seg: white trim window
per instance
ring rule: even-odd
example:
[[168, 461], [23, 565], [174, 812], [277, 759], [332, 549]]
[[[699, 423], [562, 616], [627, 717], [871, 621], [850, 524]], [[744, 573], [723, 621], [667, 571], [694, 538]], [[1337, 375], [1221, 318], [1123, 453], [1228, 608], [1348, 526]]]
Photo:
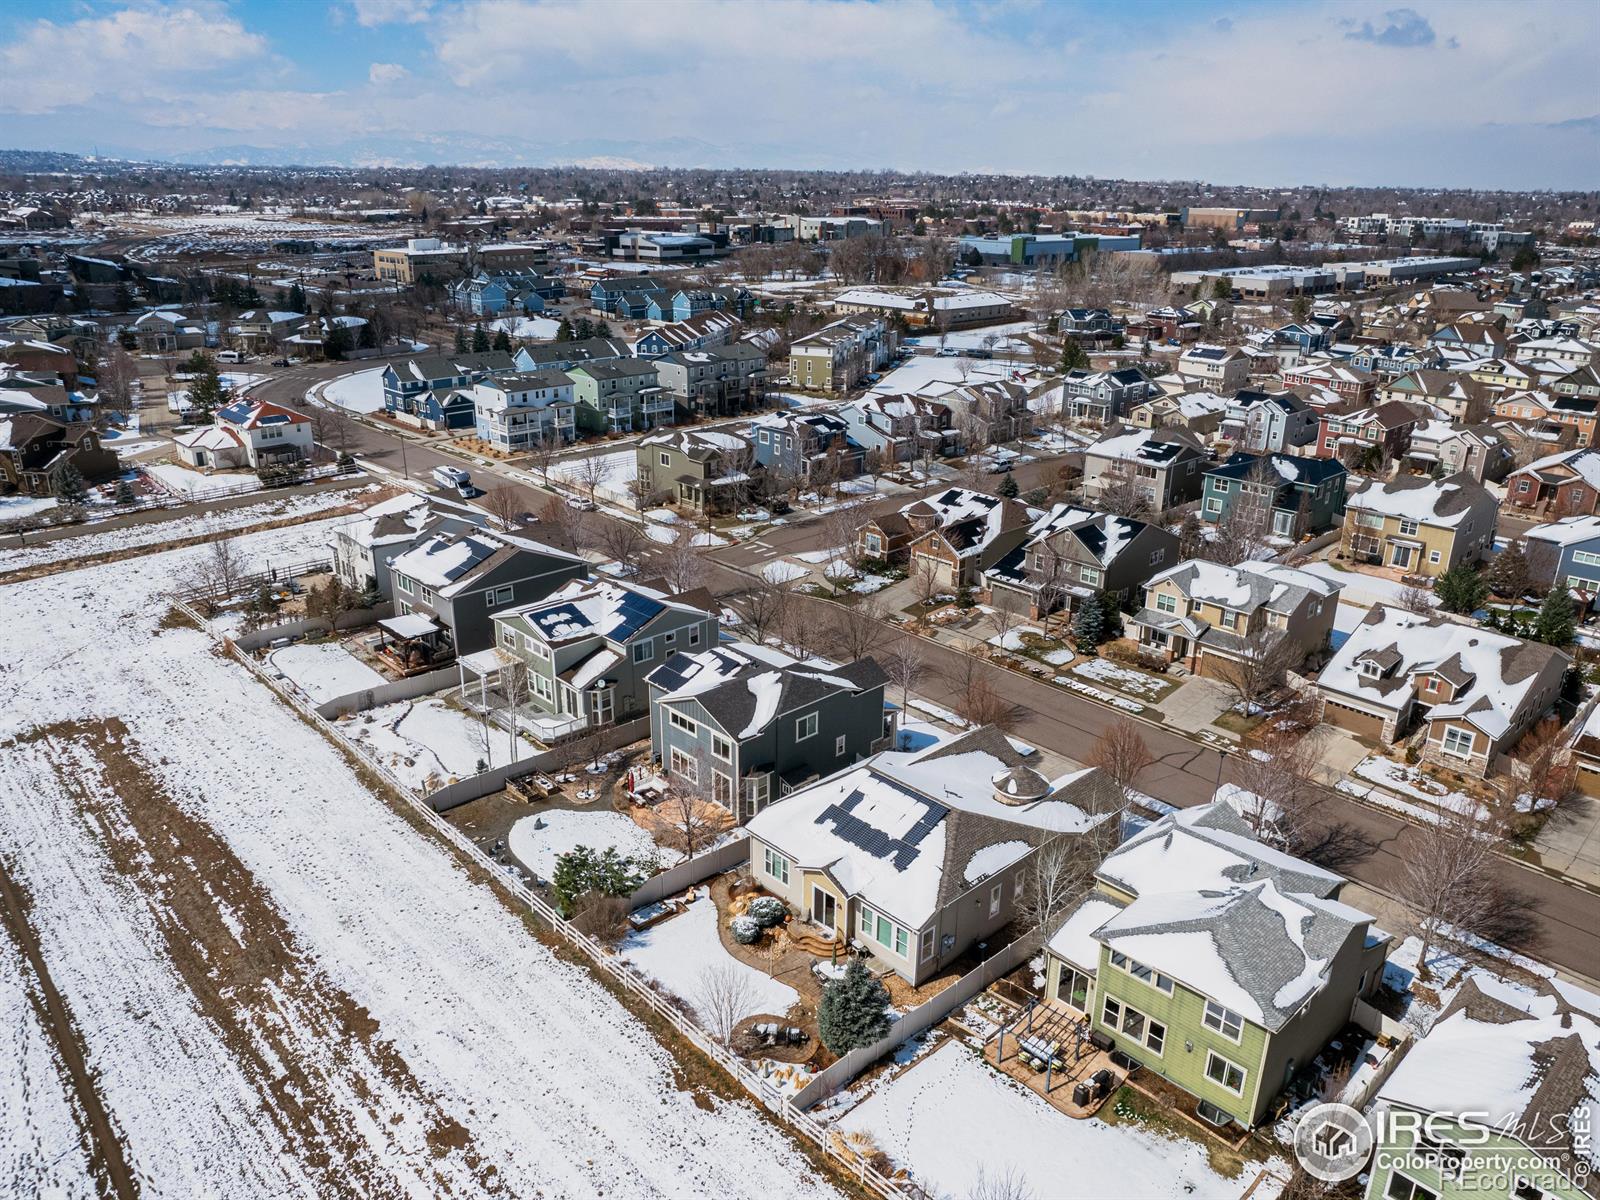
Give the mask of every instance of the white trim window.
[[1234, 1042], [1239, 1042], [1242, 1037], [1243, 1019], [1241, 1015], [1211, 1000], [1207, 1000], [1202, 1018], [1204, 1026], [1224, 1035]]
[[835, 757], [843, 756], [846, 752], [847, 742], [847, 735], [841, 734], [836, 737], [835, 746]]
[[767, 876], [785, 885], [789, 883], [790, 864], [789, 860], [769, 847], [764, 847], [763, 867]]
[[999, 881], [992, 885], [989, 895], [989, 917], [993, 918], [999, 914], [1001, 908], [1003, 895], [1003, 881]]
[[930, 926], [922, 931], [920, 936], [919, 961], [926, 962], [933, 957], [936, 943], [937, 931], [935, 927]]
[[817, 712], [811, 712], [797, 719], [795, 723], [795, 738], [797, 742], [809, 739], [817, 734], [819, 726], [819, 718]]
[[677, 747], [670, 747], [669, 752], [669, 770], [671, 774], [678, 776], [693, 784], [698, 784], [698, 761], [693, 755]]
[[[515, 598], [515, 593], [513, 585], [505, 585], [488, 590], [485, 601], [487, 606], [492, 608], [512, 604]], [[425, 602], [431, 602], [432, 598], [431, 594], [425, 589], [423, 597]]]
[[1233, 1094], [1242, 1096], [1247, 1076], [1246, 1069], [1212, 1051], [1208, 1051], [1205, 1073], [1207, 1079]]
[[730, 741], [720, 735], [714, 733], [711, 737], [711, 750], [713, 757], [724, 762], [732, 762], [732, 746]]
[[653, 660], [655, 653], [654, 638], [641, 640], [632, 646], [632, 661], [636, 664]]
[[1445, 728], [1440, 745], [1443, 753], [1465, 759], [1470, 758], [1474, 753], [1476, 742], [1476, 735], [1471, 731], [1453, 725]]
[[668, 717], [669, 725], [686, 733], [694, 736], [698, 735], [698, 724], [674, 709], [668, 709]]
[[1171, 978], [1134, 959], [1118, 951], [1109, 951], [1110, 963], [1120, 970], [1170, 996], [1174, 989], [1174, 983]]

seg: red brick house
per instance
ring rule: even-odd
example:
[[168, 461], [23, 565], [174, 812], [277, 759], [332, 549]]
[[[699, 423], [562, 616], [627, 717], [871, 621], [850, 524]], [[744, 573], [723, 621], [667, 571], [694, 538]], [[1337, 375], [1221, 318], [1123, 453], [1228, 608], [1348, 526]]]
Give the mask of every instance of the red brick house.
[[1344, 364], [1328, 362], [1305, 362], [1282, 368], [1280, 378], [1285, 387], [1304, 387], [1314, 389], [1328, 389], [1347, 401], [1365, 405], [1370, 403], [1376, 389], [1377, 377], [1370, 373]]
[[1600, 512], [1600, 450], [1585, 447], [1548, 456], [1511, 473], [1506, 480], [1508, 504], [1553, 519], [1567, 516], [1590, 515]]

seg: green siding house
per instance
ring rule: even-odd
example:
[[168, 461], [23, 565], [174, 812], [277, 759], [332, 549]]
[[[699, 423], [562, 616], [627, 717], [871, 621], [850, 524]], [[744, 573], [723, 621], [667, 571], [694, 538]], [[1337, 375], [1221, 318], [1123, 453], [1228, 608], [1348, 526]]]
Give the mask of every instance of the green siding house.
[[1263, 534], [1295, 540], [1333, 528], [1343, 520], [1347, 470], [1338, 460], [1281, 454], [1254, 455], [1240, 452], [1206, 471], [1203, 479], [1201, 518], [1217, 524], [1248, 513]]
[[1100, 866], [1095, 893], [1070, 915], [1048, 944], [1046, 989], [1049, 1000], [1079, 1012], [1126, 1057], [1193, 1095], [1199, 1115], [1216, 1123], [1261, 1124], [1284, 1088], [1352, 1018], [1357, 998], [1370, 994], [1378, 984], [1389, 941], [1368, 915], [1335, 899], [1344, 879], [1256, 841], [1249, 825], [1224, 799], [1167, 816], [1128, 840]]

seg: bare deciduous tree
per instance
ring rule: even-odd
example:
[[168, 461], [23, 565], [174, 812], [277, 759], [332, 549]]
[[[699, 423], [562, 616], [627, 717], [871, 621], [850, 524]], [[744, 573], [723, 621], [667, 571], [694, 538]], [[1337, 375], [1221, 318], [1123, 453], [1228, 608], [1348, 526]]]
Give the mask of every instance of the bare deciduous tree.
[[550, 482], [550, 476], [556, 455], [561, 447], [559, 439], [555, 437], [540, 436], [531, 443], [527, 451], [530, 463], [539, 474], [541, 483], [548, 487]]
[[1396, 893], [1409, 912], [1419, 940], [1418, 974], [1425, 981], [1432, 977], [1428, 953], [1441, 940], [1459, 933], [1475, 933], [1494, 920], [1501, 895], [1493, 880], [1496, 856], [1497, 831], [1481, 829], [1471, 817], [1440, 809], [1425, 822], [1407, 829], [1403, 868], [1396, 883]]
[[532, 689], [532, 679], [528, 665], [519, 658], [511, 657], [502, 666], [499, 672], [499, 688], [507, 721], [508, 741], [508, 762], [516, 762], [518, 758], [519, 709], [530, 700]]
[[872, 597], [866, 597], [854, 605], [838, 608], [831, 623], [832, 638], [846, 662], [854, 662], [869, 655], [885, 638], [887, 631], [884, 621], [885, 613], [881, 602]]
[[614, 460], [606, 456], [597, 454], [584, 457], [578, 462], [569, 478], [577, 485], [583, 489], [588, 500], [594, 504], [596, 490], [610, 478], [613, 472]]
[[775, 634], [782, 629], [792, 595], [787, 585], [760, 577], [744, 592], [742, 610], [745, 629], [753, 641], [760, 643], [769, 635]]
[[611, 519], [601, 522], [596, 539], [600, 550], [610, 558], [626, 568], [636, 568], [647, 539], [638, 525], [629, 520]]
[[910, 691], [918, 685], [929, 672], [926, 653], [922, 643], [914, 637], [902, 636], [895, 646], [879, 660], [892, 685], [902, 690], [902, 710], [908, 705]]
[[1155, 761], [1137, 725], [1125, 718], [1114, 722], [1097, 738], [1085, 760], [1086, 764], [1100, 770], [1122, 790], [1126, 802], [1132, 803], [1136, 794], [1135, 783], [1138, 776]]
[[1104, 511], [1113, 515], [1143, 520], [1148, 520], [1155, 513], [1148, 491], [1134, 480], [1128, 470], [1118, 467], [1113, 467], [1102, 474], [1096, 482], [1095, 503]]
[[708, 1032], [725, 1046], [731, 1044], [735, 1028], [757, 1005], [752, 975], [737, 964], [728, 962], [704, 968], [700, 973], [695, 1000], [695, 1009]]
[[246, 563], [233, 538], [225, 538], [209, 543], [183, 574], [180, 586], [212, 610], [237, 595], [243, 585]]
[[1247, 715], [1284, 682], [1287, 672], [1300, 665], [1299, 645], [1281, 631], [1267, 630], [1244, 641], [1239, 649], [1237, 658], [1227, 661], [1218, 671], [1215, 679], [1236, 696], [1236, 707]]
[[658, 557], [662, 576], [677, 594], [686, 592], [698, 586], [705, 579], [706, 569], [702, 550], [694, 545], [695, 532], [691, 527], [685, 526], [679, 530], [673, 542], [665, 546]]
[[1014, 732], [1028, 716], [1028, 708], [1012, 700], [996, 684], [992, 674], [997, 670], [970, 656], [961, 655], [961, 665], [943, 675], [956, 693], [951, 703], [952, 711], [973, 726], [993, 726], [1006, 733]]
[[1239, 791], [1235, 793], [1235, 805], [1259, 839], [1296, 855], [1303, 854], [1316, 840], [1315, 828], [1317, 812], [1328, 793], [1313, 778], [1319, 759], [1320, 735], [1292, 732], [1262, 740], [1235, 758], [1234, 777]]
[[1433, 593], [1429, 588], [1413, 585], [1407, 585], [1401, 590], [1397, 599], [1399, 606], [1409, 612], [1421, 615], [1430, 615], [1434, 610]]
[[548, 497], [540, 511], [540, 528], [545, 539], [558, 547], [575, 553], [582, 549], [586, 539], [588, 514], [572, 506], [560, 497]]
[[[510, 487], [503, 486], [488, 491], [481, 499], [480, 504], [500, 526], [503, 530], [511, 530], [518, 527], [523, 510], [522, 501], [516, 492]], [[548, 504], [546, 508], [546, 516], [549, 510]]]
[[1019, 1168], [1013, 1163], [993, 1167], [980, 1163], [977, 1175], [964, 1200], [1035, 1200], [1035, 1195]]

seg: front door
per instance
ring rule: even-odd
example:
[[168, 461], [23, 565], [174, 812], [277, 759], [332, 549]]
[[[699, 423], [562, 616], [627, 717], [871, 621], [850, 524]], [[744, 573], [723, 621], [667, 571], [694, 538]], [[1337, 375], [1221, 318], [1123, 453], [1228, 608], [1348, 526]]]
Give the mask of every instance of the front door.
[[817, 885], [813, 885], [811, 912], [811, 918], [814, 923], [831, 931], [836, 930], [836, 898], [829, 892]]

